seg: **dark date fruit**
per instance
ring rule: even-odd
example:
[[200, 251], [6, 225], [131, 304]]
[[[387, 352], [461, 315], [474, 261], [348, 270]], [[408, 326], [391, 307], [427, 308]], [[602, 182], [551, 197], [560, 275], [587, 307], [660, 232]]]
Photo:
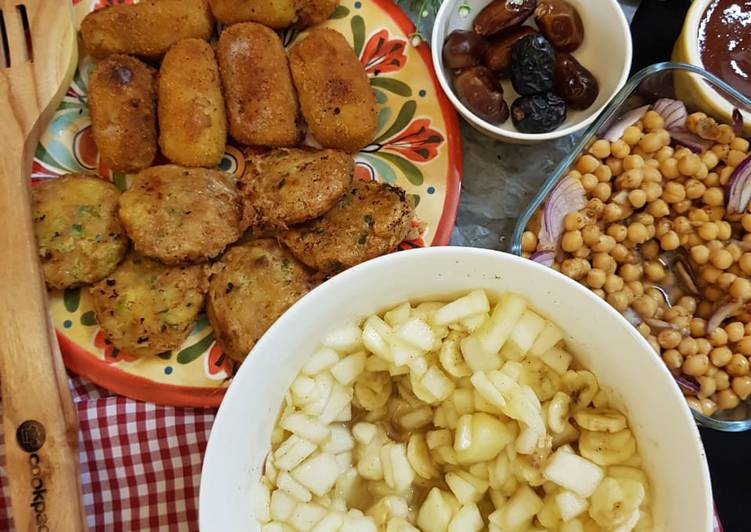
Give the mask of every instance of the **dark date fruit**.
[[443, 46], [443, 60], [446, 67], [452, 69], [457, 69], [469, 67], [476, 64], [486, 51], [487, 47], [487, 43], [484, 38], [474, 32], [470, 31], [457, 30], [448, 35]]
[[511, 105], [511, 116], [516, 129], [524, 133], [546, 133], [555, 129], [566, 119], [566, 103], [562, 98], [549, 91], [548, 93], [520, 97]]
[[587, 109], [596, 100], [599, 93], [598, 82], [591, 72], [580, 64], [573, 56], [565, 53], [557, 53], [554, 72], [555, 76], [555, 90], [566, 102], [571, 109], [580, 110]]
[[529, 95], [547, 92], [553, 89], [554, 81], [554, 71], [555, 53], [549, 42], [540, 34], [526, 35], [511, 46], [511, 78], [514, 89], [521, 95]]
[[537, 4], [537, 0], [494, 0], [479, 12], [473, 22], [474, 31], [483, 36], [489, 36], [497, 34], [509, 28], [522, 24], [534, 11]]
[[571, 52], [577, 49], [583, 41], [584, 35], [583, 23], [577, 11], [571, 4], [564, 0], [540, 0], [535, 10], [535, 20], [541, 32], [557, 51]]
[[476, 66], [465, 70], [456, 76], [454, 83], [454, 87], [459, 98], [470, 111], [480, 118], [493, 124], [500, 124], [507, 120], [509, 113], [509, 109], [503, 98], [503, 90], [492, 72], [484, 66]]
[[508, 30], [495, 37], [488, 45], [488, 47], [482, 59], [482, 63], [496, 74], [504, 74], [508, 69], [511, 62], [511, 49], [512, 45], [525, 36], [538, 32], [530, 26], [519, 26]]

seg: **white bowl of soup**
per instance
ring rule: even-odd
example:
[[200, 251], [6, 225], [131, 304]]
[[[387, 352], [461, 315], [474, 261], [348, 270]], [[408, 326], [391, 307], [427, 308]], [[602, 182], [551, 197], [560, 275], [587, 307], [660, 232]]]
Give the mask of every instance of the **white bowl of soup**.
[[[404, 325], [408, 316], [421, 316], [425, 323], [448, 323], [457, 305], [447, 309], [443, 303], [482, 292], [488, 299], [482, 320], [492, 320], [510, 293], [526, 310], [558, 331], [553, 349], [565, 349], [574, 355], [560, 371], [591, 371], [609, 405], [626, 417], [641, 459], [622, 463], [642, 470], [648, 480], [650, 522], [656, 531], [711, 530], [712, 508], [710, 479], [701, 440], [686, 403], [673, 378], [645, 340], [616, 311], [579, 284], [546, 267], [509, 254], [479, 249], [445, 247], [404, 251], [369, 261], [330, 279], [297, 302], [263, 336], [236, 375], [217, 414], [205, 456], [200, 489], [200, 526], [202, 531], [311, 530], [387, 530], [386, 525], [366, 524], [385, 512], [382, 501], [377, 511], [367, 507], [379, 503], [380, 492], [345, 515], [342, 501], [338, 501], [339, 517], [328, 517], [330, 528], [325, 528], [320, 507], [333, 502], [330, 494], [304, 492], [296, 504], [289, 493], [301, 491], [284, 483], [283, 498], [298, 509], [283, 525], [269, 517], [269, 492], [283, 491], [276, 486], [261, 488], [260, 479], [269, 475], [269, 452], [283, 470], [279, 449], [292, 435], [278, 427], [280, 412], [300, 390], [289, 391], [299, 374], [312, 374], [328, 366], [338, 381], [353, 367], [352, 361], [360, 356], [371, 371], [387, 371], [369, 350], [378, 351], [369, 340], [355, 338], [354, 355], [335, 355], [336, 366], [321, 364], [322, 342], [337, 348], [353, 340], [330, 340], [333, 331], [360, 330], [363, 335], [373, 333], [362, 320], [377, 313], [400, 334], [415, 325], [417, 318]], [[529, 330], [505, 334], [529, 353], [512, 355], [507, 345], [491, 355], [502, 362], [477, 369], [484, 359], [469, 359], [463, 343], [461, 353], [471, 370], [464, 380], [456, 378], [443, 399], [458, 402], [469, 380], [476, 382], [480, 373], [499, 376], [494, 368], [517, 365], [533, 355], [545, 335], [541, 324], [531, 338]], [[458, 520], [459, 505], [441, 480], [444, 498], [433, 497], [429, 511], [418, 512], [431, 496], [423, 493], [420, 500], [410, 500], [403, 492], [393, 500], [404, 505], [405, 519], [425, 524], [436, 515]], [[542, 465], [546, 481], [529, 487], [515, 483], [527, 499], [547, 500], [547, 493], [558, 493], [555, 482], [568, 482], [547, 472], [555, 456], [571, 451], [594, 458], [581, 439], [551, 448]], [[353, 431], [359, 439], [364, 429], [352, 426], [363, 419], [354, 406], [335, 414], [328, 403], [314, 422], [330, 422], [329, 428], [338, 433]], [[291, 470], [291, 476], [314, 486], [328, 474], [323, 460], [316, 460], [303, 475]], [[389, 443], [392, 471], [378, 484], [383, 492], [398, 483], [399, 444]], [[474, 500], [482, 509], [483, 525], [495, 531], [494, 518], [511, 519], [510, 512], [490, 507], [478, 497]], [[458, 473], [459, 466], [446, 468], [456, 474], [487, 476], [477, 464], [487, 454], [462, 463], [467, 472]], [[455, 374], [443, 358], [429, 352], [424, 356], [449, 376]], [[519, 507], [516, 492], [506, 498], [492, 497], [493, 504]], [[583, 436], [585, 426], [600, 431], [580, 416], [570, 419]], [[437, 430], [460, 431], [461, 420], [455, 430], [439, 428], [448, 423], [440, 415], [431, 420]], [[524, 515], [526, 529], [539, 529], [538, 516]], [[521, 449], [523, 430], [503, 445]], [[493, 472], [484, 481], [484, 490], [493, 491]], [[460, 501], [463, 491], [445, 476]], [[586, 509], [579, 509], [579, 520], [590, 520]], [[488, 438], [474, 441], [493, 446], [499, 442]], [[508, 423], [514, 419], [498, 414], [498, 419]], [[607, 463], [605, 476], [616, 475]], [[449, 530], [472, 530], [458, 524]], [[548, 414], [552, 404], [541, 403]], [[469, 328], [461, 338], [473, 337]], [[551, 369], [558, 363], [544, 359]], [[464, 501], [462, 511], [474, 504]], [[407, 336], [421, 333], [412, 329]]]

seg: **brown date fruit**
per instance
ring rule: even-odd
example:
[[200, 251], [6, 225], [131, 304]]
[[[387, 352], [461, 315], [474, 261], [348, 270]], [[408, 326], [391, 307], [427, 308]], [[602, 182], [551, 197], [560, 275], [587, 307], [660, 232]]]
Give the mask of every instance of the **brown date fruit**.
[[596, 99], [599, 93], [599, 85], [593, 74], [583, 66], [571, 55], [564, 53], [557, 53], [555, 61], [554, 72], [556, 92], [563, 98], [571, 109], [580, 110], [587, 109]]
[[455, 30], [446, 38], [443, 48], [443, 60], [446, 67], [452, 69], [457, 69], [469, 67], [475, 65], [485, 52], [487, 48], [487, 43], [484, 38], [472, 31]]
[[483, 66], [475, 66], [461, 72], [454, 80], [454, 87], [459, 98], [466, 107], [474, 114], [484, 120], [493, 124], [501, 124], [509, 117], [509, 109], [503, 98], [503, 91], [498, 81], [490, 70]]
[[482, 63], [496, 74], [501, 74], [509, 69], [511, 62], [511, 47], [516, 42], [527, 35], [538, 32], [533, 27], [527, 26], [519, 26], [508, 30], [495, 37], [489, 44], [487, 49], [482, 59]]
[[474, 31], [483, 36], [489, 36], [497, 34], [506, 29], [522, 24], [534, 11], [537, 4], [537, 0], [494, 0], [484, 8], [483, 8], [475, 18], [473, 24]]
[[541, 32], [558, 52], [571, 52], [577, 49], [583, 41], [584, 35], [583, 23], [577, 11], [571, 4], [564, 0], [540, 0], [535, 10], [535, 20]]

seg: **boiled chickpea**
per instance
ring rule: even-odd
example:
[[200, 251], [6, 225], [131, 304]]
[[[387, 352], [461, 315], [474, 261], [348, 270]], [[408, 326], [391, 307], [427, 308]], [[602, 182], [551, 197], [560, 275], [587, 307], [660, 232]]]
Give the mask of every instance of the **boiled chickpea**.
[[622, 138], [622, 140], [630, 146], [634, 146], [638, 143], [642, 136], [642, 132], [639, 128], [632, 126], [625, 128]]
[[673, 157], [661, 161], [659, 169], [663, 177], [667, 179], [674, 179], [679, 177], [680, 173], [678, 169], [678, 161]]
[[637, 281], [641, 278], [642, 274], [642, 266], [635, 264], [624, 264], [619, 268], [618, 272], [621, 278], [626, 282]]
[[702, 164], [703, 164], [701, 158], [697, 155], [692, 153], [681, 158], [678, 162], [678, 169], [681, 174], [685, 176], [690, 177], [696, 174], [699, 170]]
[[710, 173], [703, 179], [703, 183], [708, 187], [715, 187], [721, 184], [721, 180], [720, 176], [715, 172]]
[[705, 338], [696, 338], [697, 346], [697, 354], [703, 354], [708, 355], [711, 351], [712, 347], [709, 341]]
[[666, 202], [662, 198], [658, 198], [648, 204], [646, 211], [655, 217], [661, 218], [667, 216], [670, 212], [670, 208]]
[[[625, 225], [619, 224], [613, 224], [608, 226], [606, 230], [607, 235], [611, 236], [617, 242], [621, 242], [627, 238], [627, 229]], [[749, 255], [751, 259], [751, 252]]]
[[709, 221], [709, 216], [707, 212], [702, 209], [692, 208], [688, 213], [688, 219], [692, 222], [705, 222]]
[[593, 251], [598, 252], [603, 252], [607, 253], [612, 251], [616, 245], [615, 239], [608, 235], [600, 235], [598, 239], [597, 243], [593, 244], [592, 247]]
[[627, 143], [622, 140], [617, 140], [611, 144], [610, 150], [614, 158], [623, 159], [628, 156], [631, 151], [631, 147]]
[[645, 192], [646, 196], [646, 200], [649, 202], [653, 202], [659, 199], [663, 192], [663, 189], [658, 183], [650, 182], [643, 183], [641, 188]]
[[600, 161], [591, 155], [585, 153], [579, 160], [576, 165], [576, 169], [583, 174], [588, 173], [594, 172], [596, 168], [600, 165]]
[[710, 206], [720, 206], [724, 204], [724, 194], [722, 188], [715, 186], [707, 189], [702, 197], [704, 203]]
[[625, 157], [623, 163], [623, 167], [626, 171], [634, 169], [640, 169], [645, 166], [645, 162], [643, 158], [639, 155], [630, 155]]
[[588, 152], [599, 159], [604, 159], [610, 156], [611, 152], [610, 142], [604, 139], [599, 139], [594, 142], [590, 147]]
[[717, 390], [724, 390], [730, 387], [730, 382], [729, 375], [723, 370], [718, 370], [714, 376], [715, 381]]
[[606, 297], [606, 293], [600, 288], [596, 289], [593, 289], [592, 292], [599, 297], [604, 300]]
[[709, 319], [713, 312], [713, 303], [707, 300], [702, 300], [697, 306], [696, 316], [705, 319]]
[[591, 254], [591, 250], [586, 246], [584, 246], [572, 253], [573, 256], [577, 258], [584, 259], [588, 259]]
[[582, 176], [580, 180], [582, 185], [584, 189], [588, 192], [592, 191], [599, 181], [595, 175], [588, 173]]
[[600, 218], [604, 210], [605, 205], [602, 201], [597, 198], [591, 198], [588, 202], [585, 208], [586, 215], [592, 220]]
[[747, 376], [740, 376], [732, 379], [731, 388], [736, 395], [742, 400], [745, 400], [751, 393], [751, 377]]
[[582, 232], [582, 237], [585, 245], [591, 246], [598, 242], [600, 238], [601, 234], [599, 226], [594, 224], [590, 224], [583, 227]]
[[725, 210], [723, 206], [716, 206], [710, 208], [708, 212], [710, 220], [716, 222], [722, 220], [725, 214]]
[[674, 149], [669, 146], [664, 146], [655, 153], [654, 158], [659, 163], [669, 158], [673, 157], [674, 153]]
[[606, 279], [605, 283], [603, 287], [607, 293], [611, 293], [622, 290], [624, 285], [623, 279], [617, 275], [613, 274], [609, 274]]
[[646, 129], [651, 130], [662, 129], [664, 126], [664, 120], [660, 114], [651, 110], [646, 113], [642, 119], [643, 124]]
[[536, 234], [530, 231], [525, 231], [522, 236], [522, 249], [523, 251], [531, 253], [535, 251], [537, 247], [537, 238]]
[[595, 186], [591, 191], [591, 195], [599, 199], [604, 202], [610, 198], [611, 192], [611, 187], [609, 183], [605, 182], [598, 182]]
[[609, 166], [605, 165], [601, 165], [595, 170], [594, 174], [599, 182], [609, 182], [612, 178], [612, 172]]
[[659, 163], [655, 160], [651, 159], [647, 161], [645, 166], [641, 168], [643, 176], [643, 183], [650, 183], [661, 184], [663, 180], [662, 176], [659, 170]]
[[709, 358], [705, 355], [695, 355], [686, 358], [683, 364], [682, 369], [683, 373], [687, 375], [697, 377], [705, 374], [709, 366]]
[[603, 213], [603, 222], [607, 223], [616, 221], [622, 218], [621, 217], [623, 212], [622, 207], [614, 203], [609, 203], [605, 205]]
[[653, 260], [657, 258], [660, 252], [658, 243], [654, 240], [650, 240], [641, 246], [641, 253], [644, 258], [648, 260]]
[[696, 307], [696, 301], [694, 297], [688, 296], [683, 296], [678, 299], [677, 305], [685, 309], [686, 309], [687, 314], [694, 314]]
[[708, 398], [705, 398], [700, 401], [702, 409], [701, 412], [706, 416], [712, 416], [717, 410], [717, 404], [712, 400]]
[[704, 408], [701, 401], [695, 397], [686, 397], [687, 405], [693, 410], [700, 413], [704, 414]]
[[732, 355], [731, 359], [725, 367], [725, 371], [731, 376], [737, 377], [740, 376], [745, 376], [749, 374], [749, 362], [747, 357], [737, 353]]
[[736, 280], [737, 276], [729, 272], [723, 272], [717, 279], [716, 283], [718, 287], [722, 290], [727, 290], [732, 284]]
[[720, 346], [722, 347], [717, 347], [711, 350], [710, 357], [712, 364], [718, 367], [723, 367], [727, 365], [731, 360], [733, 355], [732, 351], [726, 346]]
[[751, 233], [751, 214], [744, 214], [741, 219], [741, 223], [744, 230], [747, 232]]
[[716, 402], [719, 409], [730, 409], [734, 408], [738, 406], [740, 402], [738, 395], [732, 390], [728, 388], [721, 391], [717, 393], [716, 398]]
[[751, 274], [751, 253], [746, 252], [742, 255], [739, 261], [739, 265], [744, 274]]
[[708, 397], [712, 395], [716, 392], [716, 384], [713, 378], [704, 376], [699, 376], [697, 380], [700, 386], [699, 396], [704, 398]]
[[716, 347], [726, 345], [728, 341], [727, 333], [723, 329], [718, 327], [713, 330], [709, 334], [707, 338], [711, 344]]
[[709, 260], [710, 253], [708, 248], [704, 245], [696, 245], [690, 248], [690, 253], [691, 257], [697, 264], [701, 265], [706, 264]]
[[666, 202], [670, 204], [674, 204], [684, 200], [686, 196], [686, 191], [682, 184], [675, 181], [669, 181], [663, 186], [663, 190], [662, 199]]
[[731, 149], [726, 158], [726, 164], [730, 167], [737, 167], [747, 156], [745, 153], [740, 151]]
[[665, 278], [666, 273], [663, 267], [660, 263], [656, 261], [648, 262], [644, 267], [644, 274], [647, 279], [652, 282], [659, 282]]
[[634, 299], [640, 297], [644, 295], [644, 285], [639, 281], [631, 281], [626, 283], [628, 287], [634, 295]]
[[698, 353], [698, 346], [695, 339], [691, 337], [683, 337], [678, 345], [678, 349], [680, 353], [684, 356], [692, 356]]
[[564, 219], [564, 227], [566, 231], [572, 231], [580, 229], [586, 224], [586, 220], [583, 214], [577, 211], [567, 214]]
[[616, 180], [617, 186], [623, 189], [636, 189], [640, 187], [644, 178], [644, 171], [640, 168], [635, 168], [624, 171]]
[[685, 183], [686, 197], [691, 200], [701, 198], [706, 191], [706, 186], [701, 182], [692, 178]]
[[744, 324], [738, 321], [734, 321], [726, 325], [724, 328], [728, 336], [728, 341], [732, 343], [738, 342], [744, 337], [745, 333], [744, 328]]
[[712, 284], [716, 282], [719, 277], [722, 273], [722, 271], [709, 264], [708, 264], [700, 271], [701, 279], [708, 283]]
[[729, 222], [724, 220], [720, 220], [716, 222], [718, 229], [718, 239], [723, 240], [727, 240], [731, 238], [732, 234], [732, 228]]
[[582, 236], [580, 231], [577, 230], [573, 231], [568, 231], [564, 233], [561, 242], [561, 248], [565, 251], [569, 252], [573, 252], [581, 248], [583, 244]]
[[644, 152], [652, 154], [657, 151], [662, 147], [667, 144], [663, 136], [655, 132], [651, 132], [643, 136], [638, 145]]
[[673, 221], [673, 229], [680, 235], [691, 233], [693, 229], [691, 224], [687, 217], [683, 216], [677, 216]]
[[658, 342], [662, 348], [667, 349], [673, 349], [677, 347], [680, 343], [682, 336], [680, 332], [676, 330], [672, 329], [663, 329], [658, 335]]
[[648, 240], [649, 236], [646, 228], [644, 224], [638, 222], [634, 222], [628, 226], [628, 239], [632, 242], [640, 244]]
[[677, 370], [681, 368], [683, 364], [683, 356], [676, 350], [674, 349], [664, 350], [661, 356], [663, 361], [669, 369]]
[[607, 278], [607, 274], [603, 270], [596, 268], [592, 268], [587, 272], [586, 277], [586, 282], [589, 287], [594, 289], [598, 289], [602, 287], [605, 283]]
[[712, 222], [705, 222], [698, 228], [697, 232], [699, 236], [703, 239], [707, 241], [715, 240], [719, 233], [719, 229], [716, 223]]
[[680, 201], [673, 204], [673, 210], [675, 213], [682, 214], [686, 213], [690, 209], [692, 204], [691, 200], [685, 199]]
[[595, 253], [592, 259], [592, 266], [603, 271], [607, 274], [614, 273], [617, 267], [615, 259], [607, 253], [601, 252], [603, 253]]
[[748, 152], [749, 148], [749, 141], [741, 137], [735, 137], [730, 144], [730, 149], [743, 152]]
[[723, 249], [719, 249], [711, 252], [710, 255], [710, 262], [717, 268], [724, 270], [730, 267], [733, 263], [733, 259], [731, 254], [727, 250]]
[[729, 289], [729, 294], [735, 299], [742, 301], [748, 301], [751, 297], [751, 281], [743, 277], [739, 277], [734, 280]]
[[677, 233], [673, 231], [669, 231], [663, 235], [660, 239], [660, 245], [663, 250], [670, 251], [677, 249], [680, 245], [680, 241]]
[[644, 206], [647, 200], [647, 196], [645, 191], [641, 189], [635, 189], [630, 191], [628, 195], [628, 199], [631, 204], [635, 208], [640, 208]]
[[711, 170], [716, 167], [719, 163], [719, 159], [716, 153], [710, 150], [704, 152], [701, 157], [702, 161], [709, 170]]
[[606, 160], [606, 164], [610, 169], [613, 176], [617, 176], [621, 174], [623, 170], [622, 165], [622, 160], [611, 156]]

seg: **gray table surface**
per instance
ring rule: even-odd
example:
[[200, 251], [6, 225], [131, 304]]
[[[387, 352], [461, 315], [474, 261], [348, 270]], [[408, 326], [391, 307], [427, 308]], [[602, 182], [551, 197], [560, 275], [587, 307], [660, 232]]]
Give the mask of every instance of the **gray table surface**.
[[[527, 146], [504, 143], [483, 136], [461, 120], [460, 124], [463, 144], [463, 182], [456, 224], [451, 237], [451, 245], [489, 248], [503, 250], [507, 248], [517, 218], [547, 177], [561, 160], [572, 150], [579, 135], [575, 134], [558, 140]], [[630, 22], [640, 0], [618, 0]], [[422, 19], [419, 24], [424, 34], [428, 39], [432, 28], [431, 21]], [[415, 20], [414, 13], [409, 14]]]

